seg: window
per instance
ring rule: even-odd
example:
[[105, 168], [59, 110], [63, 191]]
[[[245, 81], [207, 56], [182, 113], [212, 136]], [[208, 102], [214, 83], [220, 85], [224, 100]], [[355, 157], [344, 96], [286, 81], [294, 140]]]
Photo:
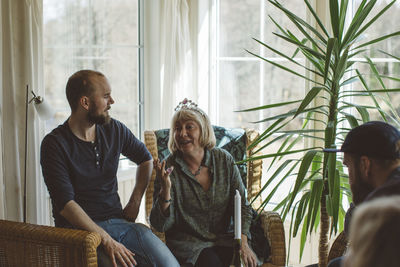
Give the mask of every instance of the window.
[[140, 80], [142, 69], [142, 47], [139, 39], [141, 11], [140, 0], [44, 0], [44, 58], [45, 90], [46, 98], [56, 111], [56, 115], [46, 126], [46, 133], [66, 120], [70, 113], [70, 109], [65, 96], [65, 86], [69, 76], [80, 69], [93, 69], [104, 73], [109, 80], [112, 88], [112, 95], [115, 101], [110, 111], [111, 115], [126, 124], [136, 136], [140, 136], [141, 130], [142, 102], [141, 95]]
[[[273, 6], [264, 0], [244, 0], [236, 1], [220, 0], [215, 2], [216, 7], [214, 44], [215, 50], [213, 60], [217, 74], [213, 77], [214, 95], [217, 99], [218, 112], [217, 123], [229, 127], [248, 127], [262, 129], [266, 128], [266, 124], [255, 124], [251, 123], [272, 115], [265, 112], [239, 113], [233, 111], [284, 101], [303, 98], [305, 85], [303, 80], [287, 73], [270, 64], [260, 60], [245, 51], [246, 49], [256, 54], [277, 62], [283, 65], [287, 64], [287, 60], [264, 48], [252, 38], [257, 39], [283, 51], [290, 56], [294, 53], [294, 49], [286, 44], [284, 49], [282, 40], [272, 34], [278, 30], [270, 21], [267, 15], [270, 15], [280, 24], [296, 33], [295, 26]], [[290, 10], [296, 10], [297, 0], [285, 1], [285, 6]], [[306, 9], [299, 9], [297, 14], [305, 19]], [[299, 120], [293, 127], [301, 125]], [[296, 60], [305, 60], [300, 57]]]
[[[110, 111], [111, 116], [121, 121], [139, 138], [143, 129], [143, 90], [142, 86], [143, 68], [142, 22], [143, 18], [143, 0], [43, 0], [44, 39], [44, 59], [45, 91], [46, 99], [56, 112], [54, 118], [46, 123], [46, 134], [66, 120], [70, 114], [70, 108], [65, 95], [66, 80], [75, 72], [82, 69], [93, 69], [102, 72], [109, 80], [115, 102]], [[135, 182], [134, 164], [122, 157], [118, 171], [119, 193], [122, 205], [126, 205]]]
[[[289, 107], [278, 108], [256, 112], [233, 112], [235, 111], [259, 106], [304, 98], [306, 85], [303, 79], [291, 75], [267, 62], [261, 60], [245, 51], [248, 50], [253, 53], [285, 66], [289, 66], [288, 60], [265, 48], [253, 39], [257, 39], [281, 51], [291, 57], [296, 50], [271, 33], [279, 31], [270, 20], [269, 15], [279, 24], [299, 35], [297, 30], [293, 23], [268, 1], [260, 0], [240, 0], [236, 1], [222, 0], [215, 0], [215, 33], [213, 45], [215, 50], [211, 61], [215, 64], [215, 75], [211, 79], [211, 97], [217, 99], [216, 104], [217, 115], [215, 119], [219, 125], [227, 127], [246, 127], [256, 129], [260, 132], [268, 128], [271, 122], [253, 124], [253, 122], [281, 113]], [[286, 196], [296, 177], [284, 181], [266, 208], [270, 210]], [[281, 1], [290, 10], [295, 10], [298, 16], [306, 19], [306, 6], [302, 4], [300, 9], [298, 0]], [[268, 171], [272, 159], [264, 159], [263, 164], [263, 176], [261, 184], [265, 184], [270, 176], [276, 171], [277, 163]], [[289, 125], [288, 131], [301, 127], [303, 121], [299, 118]], [[263, 151], [277, 151], [282, 143], [276, 142]], [[262, 196], [263, 200], [275, 186], [278, 179], [263, 192]], [[289, 264], [298, 264], [298, 256], [292, 252], [289, 260]], [[294, 58], [304, 64], [304, 58], [299, 54]], [[291, 248], [295, 253], [299, 250], [293, 247], [299, 242], [294, 240]], [[296, 144], [296, 149], [303, 149], [303, 142]], [[310, 263], [314, 262], [305, 256], [302, 261]], [[305, 73], [303, 69], [298, 68], [294, 71]], [[285, 230], [289, 231], [288, 224]]]
[[[399, 76], [400, 70], [400, 60], [397, 60], [379, 51], [385, 51], [385, 52], [395, 56], [400, 57], [400, 36], [396, 36], [373, 45], [371, 49], [366, 51], [365, 56], [369, 56], [376, 65], [377, 70], [381, 75], [393, 77]], [[398, 23], [394, 18], [400, 13], [400, 3], [397, 2], [382, 16], [374, 24], [366, 33], [365, 38], [372, 39], [397, 31]], [[365, 77], [366, 82], [370, 89], [380, 89], [383, 87], [380, 83], [374, 76], [368, 64], [362, 63], [364, 58], [359, 58], [360, 62], [356, 62], [355, 66]], [[390, 107], [385, 103], [385, 99], [390, 100], [393, 109], [400, 115], [400, 94], [396, 93], [392, 93], [388, 95], [382, 94], [377, 94], [377, 100], [380, 105], [385, 111], [389, 111]], [[386, 78], [382, 79], [387, 89], [388, 88], [400, 88], [400, 81]], [[381, 0], [377, 2], [376, 6], [371, 15], [376, 15], [390, 2], [385, 0]], [[370, 106], [374, 106], [374, 104], [370, 98], [364, 97], [355, 97], [355, 102]], [[370, 113], [370, 120], [382, 120], [382, 118], [377, 110]], [[360, 83], [355, 83], [353, 88], [356, 90], [365, 90]], [[357, 8], [362, 0], [353, 0], [353, 5]], [[388, 118], [391, 123], [395, 122], [389, 118]], [[397, 118], [393, 118], [399, 123]]]
[[[255, 112], [233, 112], [235, 111], [280, 102], [302, 99], [305, 93], [305, 84], [304, 80], [288, 73], [267, 62], [261, 60], [245, 51], [246, 50], [283, 65], [288, 65], [288, 60], [265, 48], [253, 39], [257, 39], [285, 53], [290, 56], [294, 54], [295, 49], [271, 33], [279, 31], [269, 19], [268, 14], [279, 24], [297, 34], [297, 29], [290, 20], [271, 4], [262, 0], [244, 0], [236, 1], [220, 0], [215, 2], [216, 7], [215, 18], [214, 57], [212, 61], [215, 65], [216, 70], [211, 91], [212, 97], [216, 98], [217, 124], [227, 127], [246, 127], [256, 129], [261, 132], [267, 128], [271, 122], [253, 124], [255, 122], [280, 113], [289, 107], [276, 108], [272, 110], [266, 110]], [[298, 0], [291, 0], [284, 3], [289, 10], [296, 10], [296, 14], [306, 19], [306, 8], [300, 9], [296, 8]], [[266, 182], [268, 177], [274, 173], [274, 167], [268, 173], [267, 169], [272, 159], [266, 159], [263, 163], [264, 168], [262, 184]], [[270, 203], [277, 203], [287, 195], [287, 189], [279, 190]], [[303, 120], [299, 118], [288, 126], [288, 130], [300, 128]], [[284, 139], [280, 142], [276, 142], [268, 147], [265, 151], [278, 151]], [[295, 60], [304, 62], [304, 58], [299, 54]], [[301, 142], [296, 145], [298, 150], [303, 148], [303, 143]], [[264, 199], [269, 191], [265, 190], [263, 194]], [[304, 73], [303, 69], [299, 68], [295, 71]], [[288, 182], [286, 186], [290, 187], [292, 183]], [[285, 188], [284, 184], [281, 188]]]
[[[281, 51], [285, 51], [286, 55], [291, 56], [294, 52], [287, 43], [282, 42], [270, 32], [277, 32], [276, 28], [267, 16], [269, 15], [279, 24], [293, 32], [295, 30], [292, 23], [274, 7], [266, 1], [248, 0], [233, 1], [221, 0], [215, 0], [214, 55], [211, 60], [215, 65], [215, 74], [212, 80], [212, 97], [216, 99], [217, 113], [217, 124], [232, 127], [250, 127], [262, 130], [267, 128], [267, 123], [255, 124], [250, 123], [273, 115], [265, 111], [248, 113], [236, 113], [232, 111], [254, 107], [267, 104], [300, 99], [304, 97], [305, 86], [304, 81], [278, 69], [270, 64], [265, 63], [246, 53], [245, 49], [283, 65], [287, 64], [285, 60], [264, 49], [250, 38], [256, 38]], [[381, 49], [400, 58], [400, 36], [377, 44], [372, 50], [368, 51], [368, 56], [373, 58], [380, 73], [389, 76], [399, 75], [400, 71], [400, 62], [377, 51]], [[396, 15], [400, 12], [400, 3], [395, 3], [391, 9], [371, 28], [366, 32], [371, 36], [364, 36], [369, 39], [381, 35], [396, 31], [397, 24]], [[301, 18], [308, 18], [303, 1], [292, 0], [280, 1], [288, 10], [293, 11]], [[329, 6], [329, 1], [309, 1], [314, 5], [320, 6], [317, 10], [319, 17], [325, 20]], [[289, 263], [297, 264], [298, 256], [292, 254], [300, 250], [292, 246], [299, 241], [292, 241]], [[400, 112], [400, 95], [396, 93], [391, 95], [391, 101], [397, 111]], [[354, 65], [364, 74], [371, 73], [368, 65], [361, 63], [362, 57], [360, 62]], [[303, 255], [302, 264], [316, 262], [315, 253], [308, 255]], [[400, 82], [389, 79], [385, 79], [386, 88], [399, 88]], [[376, 14], [391, 1], [379, 0], [373, 12]], [[381, 87], [371, 75], [366, 81], [373, 90]], [[288, 190], [292, 184], [281, 185], [278, 191], [282, 191], [281, 197], [286, 197]], [[290, 129], [295, 129], [300, 126], [301, 120], [290, 124]], [[358, 6], [363, 0], [352, 0], [349, 5]], [[316, 239], [312, 237], [309, 252], [317, 244]], [[358, 82], [353, 84], [355, 90], [364, 90]], [[352, 100], [364, 104], [366, 98]], [[264, 168], [262, 185], [266, 180], [266, 169]], [[378, 112], [371, 115], [371, 119], [378, 119]], [[277, 151], [277, 147], [269, 147], [268, 151]], [[264, 161], [264, 166], [268, 165], [268, 161]], [[374, 103], [365, 103], [366, 106]], [[299, 62], [304, 58], [298, 58]], [[273, 198], [271, 202], [277, 202]]]

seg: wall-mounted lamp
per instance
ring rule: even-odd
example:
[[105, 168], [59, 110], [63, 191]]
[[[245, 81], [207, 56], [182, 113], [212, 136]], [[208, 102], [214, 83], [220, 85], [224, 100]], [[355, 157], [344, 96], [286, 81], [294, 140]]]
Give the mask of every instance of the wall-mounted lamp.
[[27, 223], [27, 163], [28, 131], [28, 105], [33, 102], [36, 110], [41, 120], [47, 120], [53, 117], [54, 113], [49, 105], [44, 100], [41, 96], [37, 96], [32, 90], [31, 92], [33, 96], [29, 101], [29, 84], [26, 87], [26, 95], [25, 130], [25, 144], [24, 167], [24, 182], [23, 180], [24, 185], [23, 208], [23, 221]]

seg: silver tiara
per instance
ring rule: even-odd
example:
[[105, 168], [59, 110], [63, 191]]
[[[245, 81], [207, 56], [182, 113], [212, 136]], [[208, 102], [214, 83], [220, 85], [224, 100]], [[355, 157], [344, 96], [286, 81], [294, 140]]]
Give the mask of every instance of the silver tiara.
[[177, 111], [184, 110], [182, 109], [187, 109], [199, 112], [200, 114], [204, 116], [205, 115], [203, 111], [200, 108], [199, 109], [197, 104], [191, 100], [189, 100], [186, 98], [182, 100], [184, 101], [179, 102], [179, 103], [174, 110]]

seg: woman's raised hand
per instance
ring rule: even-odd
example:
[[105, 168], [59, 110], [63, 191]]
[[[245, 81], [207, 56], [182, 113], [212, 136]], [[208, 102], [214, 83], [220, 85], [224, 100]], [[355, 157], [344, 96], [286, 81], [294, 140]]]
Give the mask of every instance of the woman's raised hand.
[[154, 167], [156, 170], [157, 179], [160, 179], [161, 187], [159, 194], [159, 197], [164, 200], [162, 201], [161, 202], [161, 208], [164, 214], [164, 215], [169, 216], [168, 209], [170, 205], [171, 199], [170, 191], [171, 185], [171, 181], [169, 175], [172, 171], [173, 170], [173, 166], [165, 170], [166, 164], [164, 160], [161, 164], [158, 159], [154, 161]]
[[170, 168], [165, 169], [166, 165], [166, 161], [160, 162], [160, 160], [159, 159], [155, 159], [153, 163], [154, 164], [154, 168], [156, 171], [156, 176], [161, 182], [161, 191], [168, 192], [170, 192], [169, 191], [171, 187], [171, 181], [169, 175], [173, 170], [173, 166], [169, 167]]

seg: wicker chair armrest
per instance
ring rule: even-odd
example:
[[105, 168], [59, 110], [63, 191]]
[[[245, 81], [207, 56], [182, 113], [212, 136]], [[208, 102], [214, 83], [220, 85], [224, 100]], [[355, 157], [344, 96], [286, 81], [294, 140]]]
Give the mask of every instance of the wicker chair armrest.
[[[262, 166], [262, 159], [257, 159], [259, 160], [255, 160], [247, 162], [247, 182], [248, 200], [253, 202], [253, 206], [256, 210], [261, 205], [262, 201], [260, 196], [253, 200], [261, 190]], [[259, 135], [257, 131], [253, 129], [245, 128], [246, 135], [247, 141], [246, 146], [248, 147], [256, 140]], [[253, 148], [247, 150], [247, 157], [260, 155], [260, 153], [253, 155], [253, 152], [257, 150], [259, 147], [258, 145]]]
[[268, 240], [270, 244], [271, 250], [270, 263], [262, 265], [263, 267], [270, 266], [284, 266], [286, 261], [285, 237], [284, 228], [282, 220], [280, 216], [277, 212], [269, 211], [264, 211], [260, 214], [261, 218], [261, 222], [264, 233]]
[[343, 256], [347, 249], [348, 241], [346, 236], [344, 232], [342, 231], [336, 238], [332, 244], [332, 245], [329, 251], [328, 258], [328, 262], [335, 258], [337, 258]]
[[65, 266], [97, 266], [97, 248], [101, 242], [101, 236], [97, 233], [80, 230], [60, 228], [48, 226], [37, 225], [12, 221], [0, 220], [0, 262], [5, 264], [5, 266], [57, 266], [57, 263], [65, 263]]
[[[149, 218], [153, 203], [154, 185], [154, 183], [156, 175], [155, 169], [153, 169], [149, 185], [147, 188], [145, 197], [146, 197], [145, 203], [146, 215], [146, 219], [147, 223], [150, 227], [153, 233], [158, 237], [165, 243], [165, 233], [161, 232], [159, 232], [150, 225]], [[154, 131], [145, 131], [144, 134], [144, 143], [154, 159], [158, 159], [158, 154], [157, 139]]]
[[[151, 224], [148, 220], [152, 207], [153, 203], [154, 183], [156, 175], [156, 173], [155, 169], [153, 169], [148, 187], [147, 186], [145, 197], [145, 203], [146, 219], [149, 226]], [[144, 142], [146, 146], [153, 158], [154, 159], [158, 159], [157, 139], [154, 131], [145, 131], [144, 134]]]

